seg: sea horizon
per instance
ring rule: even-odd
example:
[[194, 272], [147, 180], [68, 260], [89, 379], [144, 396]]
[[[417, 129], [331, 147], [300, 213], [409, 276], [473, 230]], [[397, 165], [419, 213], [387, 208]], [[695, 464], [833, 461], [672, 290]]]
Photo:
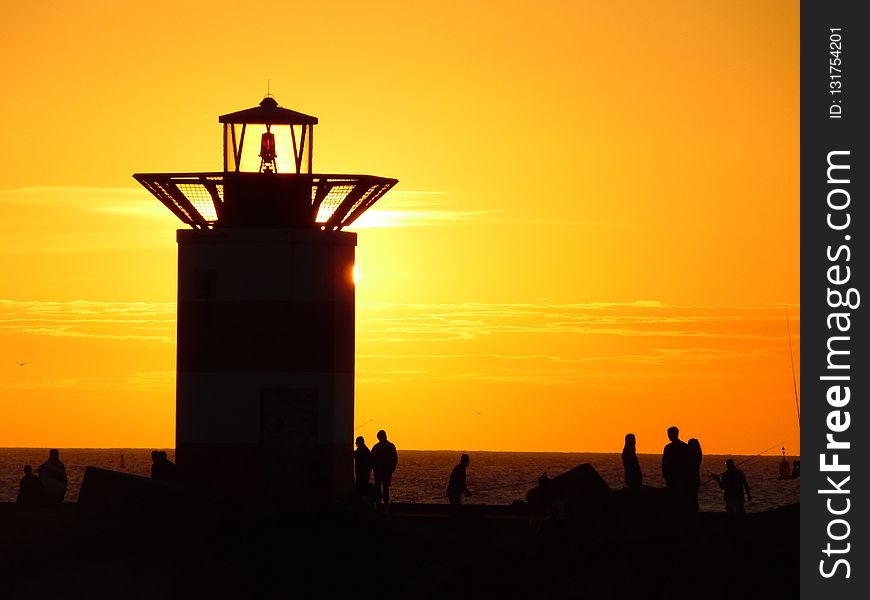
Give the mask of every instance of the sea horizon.
[[[428, 449], [424, 448], [398, 448], [398, 451], [419, 452], [448, 452], [471, 453], [512, 453], [535, 454], [618, 454], [622, 452], [621, 448], [617, 450], [494, 450], [487, 449], [449, 448]], [[52, 449], [67, 450], [175, 450], [175, 447], [155, 445], [151, 446], [0, 446], [0, 450], [48, 450]], [[782, 454], [769, 454], [763, 453], [759, 454], [716, 452], [705, 452], [705, 456], [722, 456], [745, 457], [762, 456], [770, 458], [781, 458]], [[661, 452], [635, 452], [639, 456], [643, 455], [647, 456], [661, 455]], [[801, 455], [786, 452], [785, 457], [790, 458], [796, 458]]]

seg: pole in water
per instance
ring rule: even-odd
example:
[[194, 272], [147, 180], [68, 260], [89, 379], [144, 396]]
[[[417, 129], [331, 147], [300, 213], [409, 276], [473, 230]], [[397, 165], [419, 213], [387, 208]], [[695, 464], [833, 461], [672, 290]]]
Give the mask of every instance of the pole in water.
[[783, 444], [782, 449], [782, 459], [779, 466], [779, 475], [778, 479], [782, 480], [785, 479], [791, 479], [791, 470], [787, 459], [786, 458], [786, 450]]

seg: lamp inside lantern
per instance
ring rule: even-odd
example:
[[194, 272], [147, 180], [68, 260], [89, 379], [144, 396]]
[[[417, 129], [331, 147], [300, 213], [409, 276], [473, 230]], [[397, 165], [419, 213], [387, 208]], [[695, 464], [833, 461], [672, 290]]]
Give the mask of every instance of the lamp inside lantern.
[[271, 124], [266, 124], [266, 130], [261, 137], [261, 146], [259, 155], [261, 159], [259, 172], [277, 172], [277, 164], [276, 160], [277, 156], [275, 142], [275, 137], [271, 130]]

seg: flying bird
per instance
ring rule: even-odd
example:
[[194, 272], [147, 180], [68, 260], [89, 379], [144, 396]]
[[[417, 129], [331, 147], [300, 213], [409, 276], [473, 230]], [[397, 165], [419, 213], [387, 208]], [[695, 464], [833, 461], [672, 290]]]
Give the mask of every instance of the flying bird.
[[24, 362], [18, 362], [16, 361], [19, 366], [23, 366], [28, 363]]

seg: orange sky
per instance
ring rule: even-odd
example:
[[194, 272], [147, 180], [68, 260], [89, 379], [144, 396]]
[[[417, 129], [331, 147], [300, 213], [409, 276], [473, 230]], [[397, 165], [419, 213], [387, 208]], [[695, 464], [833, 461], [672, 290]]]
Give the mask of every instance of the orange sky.
[[174, 445], [175, 218], [132, 179], [131, 173], [221, 169], [219, 114], [256, 105], [269, 81], [280, 104], [321, 118], [315, 136], [315, 171], [372, 173], [401, 180], [359, 223], [356, 424], [368, 439], [383, 426], [400, 448], [589, 451], [617, 451], [629, 430], [637, 435], [639, 452], [659, 452], [673, 423], [710, 452], [754, 453], [783, 442], [791, 455], [800, 449], [783, 304], [788, 304], [796, 366], [799, 370], [799, 3], [780, 0], [712, 3], [690, 1], [374, 2], [98, 2], [1, 4], [0, 65], [4, 76], [0, 160], [0, 446], [170, 446]]

